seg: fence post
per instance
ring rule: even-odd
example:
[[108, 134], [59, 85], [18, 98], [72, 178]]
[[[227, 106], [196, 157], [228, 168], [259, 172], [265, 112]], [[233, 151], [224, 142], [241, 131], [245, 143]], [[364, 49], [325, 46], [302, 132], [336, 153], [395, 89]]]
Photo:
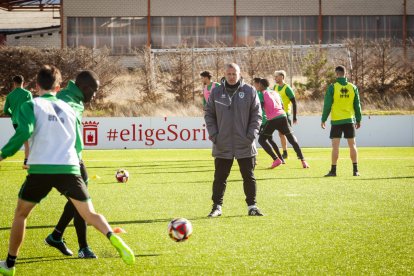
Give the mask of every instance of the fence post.
[[293, 74], [292, 76], [293, 72], [293, 42], [291, 42], [290, 53], [290, 62], [289, 69], [290, 83], [291, 88], [293, 85]]
[[191, 49], [191, 53], [192, 65], [192, 90], [193, 104], [195, 100], [195, 83], [194, 68], [195, 64], [194, 66], [194, 48], [192, 45]]

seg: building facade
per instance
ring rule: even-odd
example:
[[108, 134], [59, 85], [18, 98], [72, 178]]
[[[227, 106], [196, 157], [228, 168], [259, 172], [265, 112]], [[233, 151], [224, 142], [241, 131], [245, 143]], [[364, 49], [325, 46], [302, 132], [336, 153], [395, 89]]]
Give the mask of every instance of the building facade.
[[273, 41], [292, 43], [300, 45], [315, 43], [331, 44], [340, 42], [347, 38], [363, 38], [368, 40], [383, 38], [390, 38], [403, 41], [414, 37], [414, 1], [410, 0], [298, 0], [208, 0], [120, 0], [116, 1], [106, 0], [62, 0], [62, 36], [61, 43], [63, 47], [111, 48], [114, 54], [125, 55], [130, 54], [134, 48], [148, 46], [155, 48], [170, 48], [185, 44], [191, 47], [211, 47], [217, 44], [229, 46], [242, 46], [269, 43]]

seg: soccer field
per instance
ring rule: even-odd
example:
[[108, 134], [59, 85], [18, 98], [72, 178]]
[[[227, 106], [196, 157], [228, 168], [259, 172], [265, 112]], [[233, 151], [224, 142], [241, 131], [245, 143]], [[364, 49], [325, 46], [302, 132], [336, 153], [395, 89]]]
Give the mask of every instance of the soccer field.
[[[241, 178], [236, 161], [228, 181], [221, 218], [206, 218], [211, 209], [211, 194], [214, 169], [210, 150], [116, 150], [84, 151], [84, 159], [91, 179], [89, 188], [96, 210], [105, 216], [113, 227], [121, 227], [128, 232], [121, 235], [134, 251], [137, 258], [136, 265], [126, 267], [106, 238], [91, 227], [88, 228], [89, 245], [99, 258], [94, 261], [62, 256], [56, 249], [44, 245], [43, 240], [51, 232], [63, 209], [66, 199], [55, 190], [36, 207], [29, 218], [25, 241], [21, 249], [16, 268], [16, 275], [112, 275], [167, 274], [171, 275], [216, 274], [248, 275], [253, 274], [374, 274], [414, 274], [414, 148], [359, 148], [359, 177], [353, 177], [348, 149], [341, 148], [337, 178], [323, 178], [330, 168], [330, 149], [306, 148], [303, 151], [311, 169], [302, 169], [300, 161], [295, 159], [293, 150], [289, 149], [290, 157], [285, 164], [273, 170], [267, 169], [272, 160], [260, 149], [256, 171], [258, 186], [257, 201], [265, 217], [248, 217]], [[0, 205], [0, 260], [6, 257], [10, 229], [18, 191], [26, 174], [21, 168], [23, 153], [19, 154], [0, 163], [1, 194]], [[193, 223], [193, 234], [187, 242], [175, 243], [167, 235], [167, 223], [174, 217], [185, 217]], [[71, 223], [65, 234], [67, 246], [77, 253], [78, 248], [75, 230]], [[131, 173], [127, 184], [116, 183], [114, 175], [117, 168], [125, 168]]]

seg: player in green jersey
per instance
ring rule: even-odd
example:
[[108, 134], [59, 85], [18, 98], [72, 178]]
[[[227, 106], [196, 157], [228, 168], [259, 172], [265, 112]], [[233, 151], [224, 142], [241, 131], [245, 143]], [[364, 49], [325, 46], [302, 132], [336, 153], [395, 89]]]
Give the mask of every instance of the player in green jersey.
[[336, 82], [329, 86], [324, 99], [324, 103], [323, 112], [321, 120], [321, 127], [325, 129], [329, 113], [331, 117], [331, 125], [330, 138], [332, 139], [331, 170], [325, 176], [329, 177], [336, 176], [336, 169], [339, 153], [340, 140], [343, 134], [345, 139], [347, 140], [350, 151], [350, 155], [353, 165], [353, 176], [359, 176], [358, 165], [358, 155], [355, 138], [355, 129], [359, 129], [361, 125], [361, 108], [358, 89], [355, 85], [349, 82], [345, 76], [346, 74], [345, 66], [337, 66], [335, 72], [337, 77]]

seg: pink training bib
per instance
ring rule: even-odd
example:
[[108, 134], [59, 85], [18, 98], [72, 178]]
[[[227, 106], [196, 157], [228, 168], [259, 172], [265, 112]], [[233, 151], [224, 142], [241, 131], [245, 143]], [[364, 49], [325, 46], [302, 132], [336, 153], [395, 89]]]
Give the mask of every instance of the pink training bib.
[[207, 102], [211, 92], [215, 86], [215, 84], [213, 81], [211, 88], [211, 90], [209, 90], [207, 89], [208, 85], [205, 86], [203, 92], [204, 98], [206, 102]]

